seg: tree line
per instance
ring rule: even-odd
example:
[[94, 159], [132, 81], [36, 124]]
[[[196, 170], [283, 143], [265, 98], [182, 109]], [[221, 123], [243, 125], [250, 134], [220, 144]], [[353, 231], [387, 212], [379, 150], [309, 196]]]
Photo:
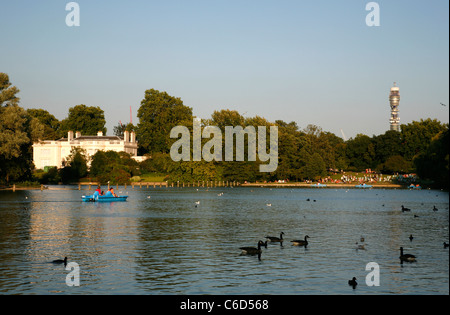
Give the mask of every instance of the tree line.
[[361, 172], [369, 169], [386, 174], [400, 174], [417, 173], [420, 178], [433, 181], [440, 187], [448, 188], [449, 152], [448, 125], [428, 118], [401, 125], [401, 131], [387, 131], [383, 134], [370, 136], [361, 133], [346, 141], [332, 133], [325, 131], [319, 126], [309, 125], [301, 129], [295, 121], [287, 122], [280, 120], [270, 121], [262, 117], [245, 117], [237, 111], [225, 109], [216, 111], [208, 118], [201, 121], [202, 126], [218, 126], [224, 134], [226, 126], [268, 126], [277, 126], [279, 143], [278, 152], [278, 169], [271, 173], [259, 173], [260, 161], [209, 162], [201, 161], [186, 161], [174, 162], [170, 157], [170, 148], [176, 140], [169, 137], [171, 129], [176, 126], [187, 126], [191, 132], [194, 118], [192, 108], [184, 105], [182, 99], [154, 89], [146, 90], [138, 111], [139, 124], [119, 124], [114, 127], [114, 135], [121, 136], [125, 130], [135, 131], [139, 145], [138, 152], [151, 158], [139, 164], [125, 153], [99, 151], [89, 159], [85, 151], [75, 148], [60, 171], [55, 169], [45, 172], [35, 172], [32, 160], [32, 143], [41, 140], [56, 140], [67, 136], [68, 130], [79, 131], [84, 135], [96, 135], [98, 131], [107, 132], [104, 111], [99, 107], [81, 104], [70, 108], [67, 117], [60, 121], [44, 109], [24, 109], [19, 106], [18, 89], [10, 84], [8, 74], [0, 73], [0, 184], [30, 180], [34, 177], [43, 182], [70, 182], [86, 176], [101, 182], [127, 182], [134, 176], [152, 172], [166, 175], [167, 180], [191, 182], [213, 180], [226, 181], [272, 181], [280, 179], [292, 181], [317, 180], [330, 174], [345, 171]]

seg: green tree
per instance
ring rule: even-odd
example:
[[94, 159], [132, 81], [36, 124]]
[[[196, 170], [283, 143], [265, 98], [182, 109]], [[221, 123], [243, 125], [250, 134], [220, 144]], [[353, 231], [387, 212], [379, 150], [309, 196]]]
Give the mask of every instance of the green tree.
[[88, 165], [87, 167], [88, 162], [87, 155], [84, 149], [77, 147], [73, 147], [70, 154], [67, 158], [65, 162], [65, 166], [60, 170], [60, 174], [62, 182], [66, 184], [70, 183], [75, 182], [84, 177], [88, 174]]
[[97, 151], [92, 157], [92, 161], [90, 169], [90, 176], [96, 178], [98, 182], [104, 183], [108, 182], [115, 183], [127, 183], [132, 176], [140, 175], [139, 167], [139, 163], [131, 158], [130, 154], [124, 152], [106, 151]]
[[9, 76], [5, 73], [0, 72], [0, 107], [4, 107], [9, 106], [18, 105], [20, 100], [17, 96], [18, 92], [19, 94], [19, 89], [11, 84], [9, 80]]
[[398, 173], [403, 174], [410, 173], [412, 169], [412, 163], [403, 158], [403, 157], [399, 155], [395, 155], [388, 158], [385, 163], [382, 163], [379, 167], [383, 173], [392, 174]]
[[241, 115], [240, 115], [238, 111], [232, 110], [227, 110], [229, 109], [226, 110], [214, 111], [212, 115], [211, 114], [211, 119], [210, 121], [206, 121], [207, 124], [213, 126], [217, 126], [221, 129], [224, 134], [225, 131], [225, 127], [230, 126], [243, 126], [245, 121], [245, 118]]
[[28, 109], [27, 114], [31, 117], [36, 118], [42, 125], [43, 130], [42, 132], [42, 136], [39, 140], [58, 140], [59, 136], [60, 121], [47, 111], [43, 109]]
[[385, 134], [374, 136], [372, 140], [375, 147], [375, 152], [374, 161], [376, 165], [380, 165], [386, 162], [390, 158], [394, 156], [402, 156], [402, 142], [401, 133], [397, 131], [393, 130], [385, 131]]
[[300, 170], [302, 179], [316, 180], [322, 177], [326, 176], [326, 165], [321, 155], [317, 152], [310, 154], [306, 149], [302, 149], [302, 154], [301, 161], [304, 163]]
[[138, 111], [139, 122], [137, 126], [137, 137], [143, 153], [155, 153], [159, 152], [166, 153], [170, 153], [171, 144], [175, 141], [169, 138], [171, 129], [179, 125], [185, 126], [192, 125], [192, 108], [183, 105], [183, 101], [179, 98], [171, 96], [166, 92], [161, 92], [154, 89], [150, 89], [145, 92], [145, 96]]
[[421, 119], [420, 122], [414, 121], [411, 123], [405, 125], [401, 125], [401, 132], [403, 155], [407, 160], [412, 161], [415, 156], [422, 153], [426, 152], [427, 149], [431, 141], [437, 134], [446, 130], [446, 126], [437, 120], [429, 118], [425, 120]]
[[296, 123], [294, 122], [287, 123], [278, 119], [275, 123], [277, 124], [279, 133], [279, 161], [278, 168], [275, 175], [276, 178], [281, 179], [297, 180], [301, 177], [300, 168], [300, 157], [299, 152], [301, 139], [303, 134], [299, 131]]
[[366, 135], [358, 134], [355, 138], [347, 141], [347, 145], [346, 152], [349, 163], [349, 170], [362, 171], [369, 168], [374, 168], [375, 147], [373, 143], [371, 138]]
[[32, 131], [31, 120], [24, 109], [17, 105], [9, 105], [5, 107], [0, 107], [0, 180], [6, 183], [29, 179], [31, 175], [31, 169], [33, 168], [32, 159]]
[[88, 162], [87, 155], [85, 150], [78, 147], [74, 147], [70, 152], [70, 154], [67, 158], [64, 164], [65, 165], [60, 171], [61, 181], [66, 184], [76, 182], [88, 174], [88, 165], [87, 167]]
[[16, 181], [27, 180], [31, 178], [31, 172], [34, 167], [32, 161], [32, 143], [43, 137], [44, 131], [43, 125], [35, 118], [30, 116], [23, 108], [19, 106], [19, 99], [16, 94], [20, 91], [10, 83], [8, 75], [4, 73], [0, 73], [0, 182], [8, 183]]
[[414, 160], [415, 167], [420, 178], [434, 181], [435, 185], [440, 188], [449, 189], [449, 152], [450, 142], [448, 124], [445, 131], [441, 132], [433, 138], [429, 146], [426, 151], [419, 154]]
[[132, 124], [131, 123], [125, 124], [119, 123], [118, 125], [113, 127], [114, 131], [113, 132], [115, 136], [122, 137], [124, 136], [124, 132], [126, 131], [131, 132], [136, 130], [136, 127]]
[[69, 109], [69, 114], [67, 118], [61, 121], [61, 125], [60, 129], [59, 136], [62, 137], [66, 136], [68, 131], [79, 131], [83, 135], [97, 135], [97, 131], [102, 131], [105, 135], [107, 130], [105, 126], [106, 122], [104, 112], [100, 107], [88, 106], [82, 104], [73, 107]]
[[[321, 128], [315, 125], [308, 125], [303, 131], [300, 137], [300, 158], [303, 177], [305, 176], [305, 167], [309, 168], [305, 165], [310, 162], [314, 164], [307, 173], [308, 174], [307, 178], [312, 179], [318, 176], [325, 176], [327, 168], [337, 168], [337, 159], [340, 158], [340, 167], [343, 163], [342, 158], [342, 148], [344, 144], [343, 140], [332, 133], [328, 132], [324, 132]], [[320, 159], [314, 159], [313, 156], [320, 156]], [[312, 177], [311, 174], [317, 174]]]
[[87, 159], [85, 150], [77, 149], [79, 148], [74, 148], [70, 157], [69, 158], [70, 160], [68, 161], [69, 165], [72, 169], [76, 178], [78, 179], [82, 178], [86, 176], [88, 172]]
[[55, 167], [50, 167], [46, 173], [43, 169], [37, 170], [33, 173], [33, 178], [42, 184], [58, 184], [61, 180], [60, 174], [59, 170]]

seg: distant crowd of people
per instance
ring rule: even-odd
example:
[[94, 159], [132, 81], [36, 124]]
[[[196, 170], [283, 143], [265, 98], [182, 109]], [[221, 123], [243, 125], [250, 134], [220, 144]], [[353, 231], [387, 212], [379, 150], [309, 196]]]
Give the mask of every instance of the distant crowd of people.
[[[342, 171], [339, 172], [344, 174], [338, 179], [334, 179], [330, 176], [322, 178], [318, 180], [305, 180], [304, 183], [316, 183], [314, 182], [323, 183], [350, 184], [355, 182], [362, 183], [384, 183], [396, 181], [396, 182], [409, 184], [414, 183], [419, 180], [416, 174], [394, 175], [383, 175], [375, 172], [370, 169], [365, 169], [367, 170], [359, 175], [358, 173], [354, 174], [346, 174]], [[273, 181], [273, 183], [290, 183], [289, 179], [282, 179]], [[272, 181], [263, 181], [264, 184], [268, 183], [272, 183]], [[245, 184], [249, 183], [246, 180], [244, 183]]]
[[393, 180], [396, 180], [397, 182], [410, 184], [411, 183], [416, 183], [418, 180], [418, 178], [416, 174], [406, 174], [402, 175], [397, 175], [393, 176]]

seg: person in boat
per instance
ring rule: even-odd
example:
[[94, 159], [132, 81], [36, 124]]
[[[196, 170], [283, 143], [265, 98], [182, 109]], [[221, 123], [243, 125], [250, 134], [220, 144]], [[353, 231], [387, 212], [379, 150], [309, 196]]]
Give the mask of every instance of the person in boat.
[[105, 195], [107, 197], [119, 197], [114, 193], [114, 189], [112, 187], [110, 188], [109, 188]]
[[99, 184], [93, 195], [94, 198], [98, 198], [98, 196], [103, 195], [102, 190], [101, 192], [101, 187]]
[[102, 195], [105, 193], [101, 190], [101, 186], [99, 185], [98, 185], [96, 190], [94, 191], [97, 193], [99, 194], [97, 195]]

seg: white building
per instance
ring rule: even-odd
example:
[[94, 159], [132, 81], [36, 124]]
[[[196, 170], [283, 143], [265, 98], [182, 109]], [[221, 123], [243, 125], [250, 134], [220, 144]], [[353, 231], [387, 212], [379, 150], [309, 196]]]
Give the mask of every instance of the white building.
[[126, 131], [124, 133], [124, 137], [112, 136], [103, 136], [103, 132], [98, 132], [97, 136], [82, 136], [80, 132], [76, 132], [74, 137], [74, 131], [68, 131], [68, 138], [64, 138], [54, 141], [40, 141], [33, 144], [33, 161], [36, 169], [43, 169], [47, 166], [55, 166], [58, 168], [62, 168], [64, 162], [70, 154], [73, 148], [78, 147], [85, 150], [88, 156], [91, 157], [98, 151], [112, 151], [129, 153], [133, 158], [139, 161], [143, 160], [143, 157], [138, 157], [137, 154], [138, 145], [135, 133]]

